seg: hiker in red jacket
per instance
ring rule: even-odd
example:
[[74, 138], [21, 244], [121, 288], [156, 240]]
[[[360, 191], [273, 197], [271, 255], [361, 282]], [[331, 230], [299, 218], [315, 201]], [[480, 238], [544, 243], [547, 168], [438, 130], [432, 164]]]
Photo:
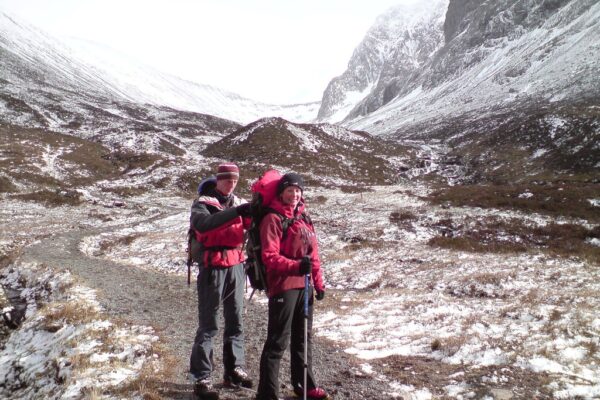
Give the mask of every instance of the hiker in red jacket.
[[[296, 394], [302, 397], [304, 382], [304, 316], [305, 275], [309, 273], [312, 283], [308, 294], [309, 298], [307, 333], [307, 399], [326, 399], [327, 393], [316, 385], [312, 370], [312, 346], [313, 286], [316, 291], [316, 300], [322, 300], [325, 293], [315, 232], [312, 224], [304, 212], [305, 208], [302, 196], [304, 185], [300, 175], [293, 173], [282, 175], [278, 188], [278, 196], [268, 205], [274, 212], [268, 213], [260, 223], [260, 236], [262, 247], [262, 256], [266, 269], [268, 292], [268, 331], [260, 362], [260, 378], [256, 400], [278, 400], [279, 385], [278, 380], [280, 362], [284, 352], [290, 342], [291, 368], [291, 383]], [[284, 234], [283, 230], [282, 219], [278, 214], [294, 219]]]
[[243, 244], [244, 230], [249, 224], [250, 204], [232, 194], [239, 180], [239, 169], [234, 163], [225, 163], [218, 166], [216, 178], [203, 181], [199, 190], [199, 198], [194, 201], [191, 211], [190, 224], [199, 249], [195, 259], [199, 265], [199, 273], [197, 279], [199, 325], [197, 331], [190, 359], [190, 371], [194, 384], [194, 393], [201, 399], [218, 400], [218, 393], [213, 388], [210, 375], [214, 368], [212, 340], [218, 331], [218, 309], [222, 302], [224, 321], [223, 345], [224, 380], [226, 385], [252, 387], [253, 382], [244, 370], [245, 358], [243, 325], [242, 321], [245, 280]]

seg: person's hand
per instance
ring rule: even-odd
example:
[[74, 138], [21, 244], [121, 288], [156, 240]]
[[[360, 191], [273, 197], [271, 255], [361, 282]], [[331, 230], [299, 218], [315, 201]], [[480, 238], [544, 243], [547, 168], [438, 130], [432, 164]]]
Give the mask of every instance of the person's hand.
[[312, 270], [312, 263], [309, 257], [308, 256], [304, 256], [300, 263], [298, 273], [299, 271], [299, 275], [304, 275], [309, 274]]
[[321, 290], [317, 290], [316, 292], [316, 296], [315, 296], [318, 301], [324, 300], [323, 299], [325, 295], [325, 291]]
[[239, 216], [244, 217], [250, 217], [251, 215], [251, 203], [244, 203], [236, 207], [236, 210]]

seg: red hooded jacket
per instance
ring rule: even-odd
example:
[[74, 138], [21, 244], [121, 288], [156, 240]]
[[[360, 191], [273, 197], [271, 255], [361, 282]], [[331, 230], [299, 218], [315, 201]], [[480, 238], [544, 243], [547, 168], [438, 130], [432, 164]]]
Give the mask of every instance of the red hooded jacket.
[[312, 271], [311, 275], [313, 284], [317, 291], [324, 291], [324, 287], [316, 237], [313, 226], [300, 217], [305, 208], [303, 202], [299, 203], [295, 214], [291, 205], [284, 205], [280, 199], [276, 197], [268, 207], [287, 218], [296, 218], [287, 230], [284, 238], [281, 218], [274, 213], [267, 214], [260, 223], [260, 236], [262, 248], [262, 258], [266, 268], [268, 296], [272, 297], [287, 290], [304, 288], [304, 276], [298, 274], [301, 259], [305, 256], [310, 256], [312, 263]]
[[[244, 238], [244, 229], [249, 228], [249, 220], [238, 216], [214, 228], [204, 232], [200, 231], [193, 227], [196, 240], [203, 245], [202, 254], [202, 262], [205, 267], [227, 268], [242, 263], [245, 259], [244, 253], [242, 249]], [[214, 212], [218, 212], [224, 210], [223, 206], [214, 198], [206, 196], [202, 196], [196, 201], [197, 208], [203, 204], [210, 215], [214, 216]], [[242, 202], [236, 197], [233, 205], [238, 205]]]

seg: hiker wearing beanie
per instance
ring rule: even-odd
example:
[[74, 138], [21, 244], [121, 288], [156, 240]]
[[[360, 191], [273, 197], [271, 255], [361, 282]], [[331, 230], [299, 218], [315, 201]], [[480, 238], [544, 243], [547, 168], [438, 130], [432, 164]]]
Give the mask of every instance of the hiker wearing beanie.
[[[315, 232], [312, 224], [305, 212], [305, 205], [302, 197], [304, 185], [301, 175], [289, 173], [282, 176], [278, 186], [278, 196], [268, 205], [273, 211], [264, 216], [260, 225], [260, 238], [262, 245], [262, 258], [266, 267], [268, 304], [268, 331], [260, 362], [260, 378], [256, 400], [278, 400], [279, 383], [278, 379], [281, 357], [290, 343], [291, 383], [296, 394], [302, 397], [304, 390], [305, 351], [307, 355], [306, 370], [307, 374], [306, 385], [308, 399], [327, 399], [327, 393], [316, 385], [312, 370], [312, 345], [313, 287], [316, 291], [316, 300], [322, 300], [325, 293]], [[308, 273], [312, 282], [307, 295], [309, 295], [306, 331], [307, 349], [304, 345], [305, 341], [305, 277]], [[282, 216], [293, 220], [284, 232]]]
[[202, 181], [199, 190], [199, 197], [192, 203], [190, 223], [200, 250], [194, 258], [199, 266], [197, 281], [199, 324], [195, 338], [190, 359], [190, 373], [194, 382], [194, 393], [201, 399], [218, 399], [218, 393], [213, 388], [210, 373], [214, 370], [212, 341], [218, 330], [218, 305], [223, 304], [224, 325], [223, 342], [224, 385], [251, 387], [253, 383], [244, 370], [245, 361], [243, 324], [242, 320], [245, 274], [243, 266], [244, 256], [242, 249], [244, 230], [249, 225], [250, 204], [239, 198], [233, 193], [239, 178], [239, 168], [233, 163], [219, 164], [216, 176]]

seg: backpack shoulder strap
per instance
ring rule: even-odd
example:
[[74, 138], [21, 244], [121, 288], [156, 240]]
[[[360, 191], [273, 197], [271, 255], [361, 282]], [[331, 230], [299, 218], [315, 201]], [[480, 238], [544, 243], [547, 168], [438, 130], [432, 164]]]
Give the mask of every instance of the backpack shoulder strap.
[[294, 218], [289, 218], [278, 212], [270, 208], [267, 208], [266, 211], [265, 215], [271, 213], [276, 215], [280, 218], [282, 225], [282, 239], [285, 239], [287, 232], [287, 231], [292, 224], [296, 219]]
[[200, 203], [217, 208], [218, 209], [222, 211], [223, 207], [215, 197], [207, 196], [199, 196], [197, 200]]
[[313, 224], [312, 220], [309, 215], [304, 212], [302, 212], [299, 218], [300, 219], [302, 219], [307, 225], [312, 226], [313, 226]]

